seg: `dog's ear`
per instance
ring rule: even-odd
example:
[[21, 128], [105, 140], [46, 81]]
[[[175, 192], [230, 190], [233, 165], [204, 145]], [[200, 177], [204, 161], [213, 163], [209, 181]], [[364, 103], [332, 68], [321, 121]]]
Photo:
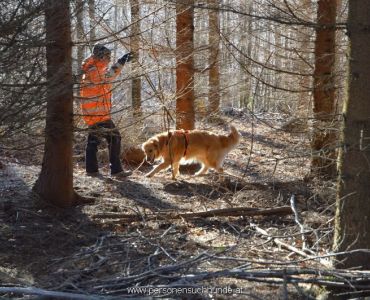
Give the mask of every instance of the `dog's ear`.
[[160, 144], [158, 139], [154, 139], [152, 142], [153, 145], [158, 152], [160, 149]]
[[164, 147], [168, 144], [168, 138], [167, 134], [162, 134], [157, 137], [157, 147], [159, 148], [157, 148], [159, 152], [163, 151]]

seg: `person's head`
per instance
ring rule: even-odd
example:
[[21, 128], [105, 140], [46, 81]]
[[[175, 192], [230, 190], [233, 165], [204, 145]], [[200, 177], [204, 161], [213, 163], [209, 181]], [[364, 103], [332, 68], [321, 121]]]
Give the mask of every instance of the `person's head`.
[[93, 56], [98, 59], [110, 61], [111, 55], [111, 50], [104, 46], [105, 45], [99, 44], [95, 44], [93, 48]]

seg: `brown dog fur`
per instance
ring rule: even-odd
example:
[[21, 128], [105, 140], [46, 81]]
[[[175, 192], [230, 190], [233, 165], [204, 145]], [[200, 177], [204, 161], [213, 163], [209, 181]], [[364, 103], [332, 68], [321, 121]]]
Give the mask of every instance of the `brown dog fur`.
[[[172, 178], [175, 179], [179, 171], [180, 160], [195, 160], [201, 163], [202, 167], [195, 175], [203, 175], [211, 168], [221, 173], [223, 172], [222, 164], [227, 154], [239, 144], [240, 135], [235, 127], [231, 125], [231, 133], [228, 135], [219, 135], [203, 130], [192, 130], [187, 132], [187, 143], [185, 137], [185, 133], [181, 131], [171, 131], [171, 135], [166, 132], [160, 133], [143, 143], [142, 148], [146, 156], [146, 160], [150, 163], [154, 163], [154, 161], [163, 158], [162, 162], [145, 176], [151, 177], [160, 171], [166, 169], [172, 165]], [[186, 155], [184, 156], [185, 151]]]

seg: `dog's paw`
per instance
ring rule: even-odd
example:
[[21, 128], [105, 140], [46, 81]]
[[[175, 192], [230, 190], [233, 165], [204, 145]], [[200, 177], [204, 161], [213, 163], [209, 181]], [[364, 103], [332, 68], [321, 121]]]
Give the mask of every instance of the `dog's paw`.
[[154, 177], [152, 176], [155, 174], [150, 173], [148, 173], [144, 176], [148, 178]]

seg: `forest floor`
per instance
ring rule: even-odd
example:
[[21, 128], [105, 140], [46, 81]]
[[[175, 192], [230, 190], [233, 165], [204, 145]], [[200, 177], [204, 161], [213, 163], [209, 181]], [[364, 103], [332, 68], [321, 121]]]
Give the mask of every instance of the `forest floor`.
[[[144, 177], [150, 166], [143, 167], [126, 180], [115, 180], [110, 178], [107, 167], [102, 168], [103, 177], [86, 177], [82, 162], [76, 163], [74, 173], [74, 187], [81, 196], [97, 198], [94, 204], [63, 210], [35, 207], [31, 190], [40, 170], [40, 165], [32, 164], [27, 157], [2, 156], [0, 174], [0, 286], [15, 288], [26, 287], [43, 288], [42, 292], [34, 289], [35, 296], [46, 291], [62, 291], [83, 299], [83, 295], [89, 295], [87, 299], [138, 297], [148, 299], [152, 297], [200, 299], [225, 299], [231, 297], [238, 299], [315, 299], [317, 270], [331, 269], [327, 260], [317, 258], [330, 252], [333, 230], [335, 187], [333, 182], [307, 179], [310, 161], [308, 133], [294, 133], [278, 130], [286, 119], [277, 115], [262, 115], [256, 118], [242, 112], [230, 112], [224, 117], [225, 123], [212, 125], [206, 128], [216, 132], [228, 132], [227, 123], [232, 122], [242, 134], [241, 145], [227, 156], [225, 163], [226, 174], [219, 176], [213, 173], [200, 177], [180, 175], [177, 181], [171, 180], [170, 171], [162, 172], [151, 178]], [[176, 218], [178, 214], [239, 207], [266, 209], [290, 206], [293, 198], [299, 222], [292, 211], [284, 215], [275, 214], [264, 216], [221, 216], [197, 218]], [[11, 293], [2, 293], [5, 297], [22, 299], [22, 295], [15, 290]], [[130, 291], [134, 286], [148, 287], [147, 291]], [[141, 219], [124, 219], [127, 214]], [[166, 211], [168, 217], [159, 217]], [[50, 295], [48, 299], [58, 298]], [[306, 273], [302, 270], [313, 270]]]

